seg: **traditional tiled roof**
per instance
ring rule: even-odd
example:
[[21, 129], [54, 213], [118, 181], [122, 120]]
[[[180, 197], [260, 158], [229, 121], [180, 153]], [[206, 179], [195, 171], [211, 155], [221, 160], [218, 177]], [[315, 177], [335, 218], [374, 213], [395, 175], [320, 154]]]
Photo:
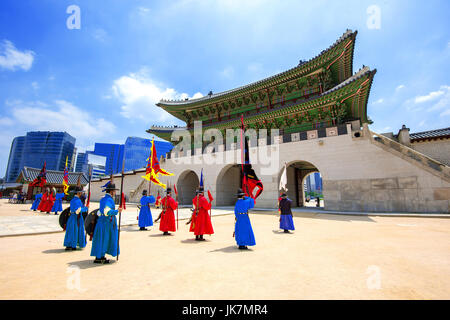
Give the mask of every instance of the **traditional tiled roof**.
[[[24, 182], [32, 182], [40, 173], [41, 169], [28, 167], [24, 167], [16, 181], [19, 182], [23, 177]], [[61, 185], [63, 184], [64, 171], [46, 170], [46, 180], [48, 184]], [[88, 184], [88, 180], [83, 173], [73, 172], [68, 172], [68, 183], [72, 186], [76, 186], [79, 178], [81, 175], [80, 182], [82, 186]]]
[[173, 100], [166, 100], [162, 99], [159, 103], [155, 104], [158, 106], [183, 105], [189, 105], [197, 102], [206, 101], [215, 98], [225, 96], [231, 93], [237, 92], [243, 90], [253, 87], [257, 87], [265, 83], [288, 74], [294, 70], [303, 68], [313, 61], [334, 48], [339, 44], [345, 40], [351, 37], [355, 37], [358, 31], [352, 32], [354, 31], [348, 29], [335, 43], [328, 48], [322, 51], [321, 53], [307, 61], [302, 61], [296, 66], [292, 68], [280, 73], [258, 81], [253, 83], [229, 90], [195, 99]]
[[419, 141], [421, 140], [450, 138], [450, 126], [449, 128], [445, 128], [427, 131], [415, 133], [410, 134], [411, 143], [412, 142]]

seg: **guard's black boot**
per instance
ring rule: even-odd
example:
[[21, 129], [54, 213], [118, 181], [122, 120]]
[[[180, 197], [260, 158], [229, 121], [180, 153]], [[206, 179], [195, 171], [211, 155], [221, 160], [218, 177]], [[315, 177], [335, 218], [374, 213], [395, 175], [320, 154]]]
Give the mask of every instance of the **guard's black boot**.
[[199, 236], [197, 234], [195, 240], [198, 241], [199, 240]]
[[144, 227], [140, 227], [141, 232], [142, 231], [146, 231], [147, 229]]
[[205, 238], [204, 240], [203, 235], [199, 235], [199, 241], [205, 241]]
[[290, 233], [290, 231], [286, 229], [285, 228], [284, 233]]
[[101, 264], [102, 263], [102, 259], [101, 258], [97, 258], [94, 260], [94, 264], [95, 263]]
[[75, 247], [70, 248], [74, 251], [76, 251], [78, 249]]
[[169, 235], [169, 231], [168, 233], [167, 231], [162, 234], [164, 235]]
[[67, 247], [66, 246], [65, 251], [69, 251], [73, 249], [71, 247]]
[[101, 259], [101, 260], [103, 264], [107, 264], [111, 261], [107, 259], [103, 256]]
[[246, 247], [244, 246], [239, 246], [239, 249], [242, 250], [246, 249]]

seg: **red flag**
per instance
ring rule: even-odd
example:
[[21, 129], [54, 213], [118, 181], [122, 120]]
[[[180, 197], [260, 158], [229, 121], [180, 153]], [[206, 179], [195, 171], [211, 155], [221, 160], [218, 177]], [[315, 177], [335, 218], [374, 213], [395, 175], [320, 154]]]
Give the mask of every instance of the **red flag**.
[[33, 181], [30, 185], [31, 186], [38, 186], [42, 188], [46, 183], [46, 162], [44, 162], [44, 164], [39, 174]]
[[176, 195], [178, 195], [177, 188], [176, 190], [176, 186], [174, 183], [174, 191]]
[[121, 203], [120, 207], [124, 209], [125, 211], [126, 207], [125, 196], [123, 192], [122, 191], [121, 199], [122, 197], [121, 202]]
[[89, 207], [90, 202], [90, 198], [91, 194], [90, 191], [88, 195], [86, 207]]
[[213, 199], [211, 192], [210, 194], [210, 190], [208, 190], [208, 197], [211, 203], [214, 199], [214, 197]]

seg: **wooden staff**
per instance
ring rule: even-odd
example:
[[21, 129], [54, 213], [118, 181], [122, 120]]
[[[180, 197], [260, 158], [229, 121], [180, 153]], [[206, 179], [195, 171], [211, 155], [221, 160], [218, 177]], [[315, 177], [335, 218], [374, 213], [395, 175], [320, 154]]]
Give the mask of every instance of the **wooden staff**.
[[[123, 162], [121, 174], [121, 181], [120, 196], [120, 200], [119, 209], [122, 208], [124, 199], [123, 192], [124, 172], [124, 168], [125, 160], [124, 158]], [[119, 244], [120, 238], [121, 220], [121, 211], [119, 211], [119, 221], [118, 230], [118, 234], [117, 251], [118, 249], [117, 256], [117, 262], [119, 259]]]
[[174, 190], [176, 195], [177, 209], [177, 231], [179, 228], [179, 224], [178, 220], [179, 222], [178, 215], [178, 189], [177, 191], [176, 186], [174, 183]]

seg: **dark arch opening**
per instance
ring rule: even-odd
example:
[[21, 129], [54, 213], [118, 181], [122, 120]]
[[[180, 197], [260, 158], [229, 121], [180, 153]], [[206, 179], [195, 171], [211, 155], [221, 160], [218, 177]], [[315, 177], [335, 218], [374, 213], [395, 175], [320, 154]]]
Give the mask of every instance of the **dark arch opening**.
[[220, 173], [217, 178], [216, 185], [216, 202], [217, 206], [234, 206], [236, 202], [237, 198], [236, 193], [241, 184], [241, 166], [237, 164], [229, 165], [222, 169]]
[[179, 197], [179, 204], [185, 206], [192, 205], [192, 200], [196, 194], [195, 192], [199, 185], [199, 179], [196, 173], [191, 170], [187, 170], [182, 173], [179, 177], [177, 183], [177, 189]]
[[[311, 195], [315, 198], [311, 191], [306, 190], [305, 186], [308, 182], [308, 177], [313, 173], [319, 173], [319, 169], [312, 164], [306, 161], [302, 161], [294, 161], [288, 164], [287, 165], [287, 189], [288, 189], [286, 193], [291, 200], [293, 201], [292, 206], [295, 207], [309, 207], [313, 206], [310, 198], [309, 202], [307, 202], [307, 192]], [[280, 181], [281, 175], [284, 169], [284, 167], [280, 172], [278, 181]], [[320, 206], [323, 207], [324, 203], [322, 199], [320, 202]], [[322, 188], [321, 179], [321, 175], [319, 184], [321, 190]]]

